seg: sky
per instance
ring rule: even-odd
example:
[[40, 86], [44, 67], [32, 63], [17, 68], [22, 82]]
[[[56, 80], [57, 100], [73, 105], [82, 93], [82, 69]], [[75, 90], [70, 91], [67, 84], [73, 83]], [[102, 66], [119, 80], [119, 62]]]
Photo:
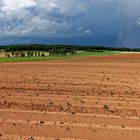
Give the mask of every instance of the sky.
[[0, 0], [0, 45], [11, 44], [28, 44], [33, 43], [56, 44], [68, 44], [91, 45], [105, 45], [117, 47], [123, 47], [140, 48], [140, 10], [139, 6], [140, 4], [140, 0]]

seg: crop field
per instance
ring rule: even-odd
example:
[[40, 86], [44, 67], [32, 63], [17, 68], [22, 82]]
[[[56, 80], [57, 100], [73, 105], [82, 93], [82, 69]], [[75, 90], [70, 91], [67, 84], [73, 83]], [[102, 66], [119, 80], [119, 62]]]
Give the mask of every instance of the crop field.
[[140, 140], [140, 54], [119, 54], [107, 56], [95, 56], [77, 57], [73, 59], [55, 60], [50, 61], [22, 62], [0, 63], [0, 140]]

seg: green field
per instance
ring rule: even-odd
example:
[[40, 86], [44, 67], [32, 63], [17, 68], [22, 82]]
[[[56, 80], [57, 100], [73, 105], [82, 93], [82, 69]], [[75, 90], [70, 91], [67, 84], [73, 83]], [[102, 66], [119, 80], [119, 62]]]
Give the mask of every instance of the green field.
[[101, 56], [110, 55], [114, 55], [120, 53], [117, 51], [111, 51], [95, 52], [90, 52], [82, 51], [78, 51], [75, 55], [59, 56], [53, 56], [37, 57], [8, 57], [10, 58], [6, 57], [0, 57], [0, 61], [1, 63], [4, 62], [19, 62], [34, 61], [38, 61], [53, 60], [59, 60], [68, 59], [80, 57], [93, 56]]
[[80, 51], [79, 52], [78, 51], [76, 55], [79, 56], [100, 56], [113, 55], [121, 53], [118, 51], [106, 51], [100, 52], [98, 51], [94, 52]]

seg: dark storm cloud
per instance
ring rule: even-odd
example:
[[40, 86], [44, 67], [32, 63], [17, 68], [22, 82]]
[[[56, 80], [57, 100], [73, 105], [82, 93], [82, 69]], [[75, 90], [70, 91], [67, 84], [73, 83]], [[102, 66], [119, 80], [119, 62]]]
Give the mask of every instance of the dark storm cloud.
[[25, 42], [34, 43], [37, 38], [43, 42], [47, 43], [50, 40], [55, 43], [63, 43], [90, 44], [88, 45], [94, 44], [105, 45], [107, 44], [116, 46], [120, 46], [139, 47], [140, 41], [139, 42], [140, 28], [140, 11], [139, 9], [140, 1], [138, 0], [80, 0], [0, 0], [0, 43], [17, 42]]

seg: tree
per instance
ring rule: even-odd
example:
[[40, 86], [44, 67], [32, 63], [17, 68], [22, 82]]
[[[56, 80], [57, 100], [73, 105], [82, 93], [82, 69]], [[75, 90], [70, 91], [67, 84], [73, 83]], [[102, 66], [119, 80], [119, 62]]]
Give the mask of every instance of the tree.
[[12, 51], [11, 54], [13, 58], [15, 55], [15, 51]]
[[75, 48], [71, 50], [71, 55], [77, 54], [76, 53], [76, 49]]
[[38, 52], [38, 56], [42, 55], [41, 54], [39, 50]]
[[15, 57], [19, 57], [20, 54], [19, 51], [16, 51], [15, 53]]
[[35, 56], [37, 56], [37, 51], [35, 51]]
[[30, 55], [30, 51], [25, 52], [27, 53], [27, 57], [28, 57], [32, 56]]
[[21, 50], [20, 55], [21, 57], [25, 57], [25, 53], [22, 51]]
[[40, 54], [42, 55], [40, 56], [45, 57], [45, 54], [43, 53]]

